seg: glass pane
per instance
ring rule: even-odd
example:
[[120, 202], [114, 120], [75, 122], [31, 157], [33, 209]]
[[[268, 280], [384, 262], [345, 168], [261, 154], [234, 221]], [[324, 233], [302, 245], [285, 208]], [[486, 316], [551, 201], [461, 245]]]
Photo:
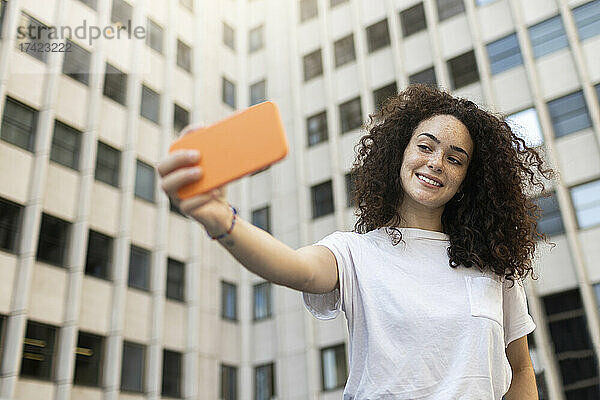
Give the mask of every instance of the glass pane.
[[573, 15], [578, 31], [580, 40], [584, 40], [600, 34], [600, 0], [595, 0], [573, 9]]
[[562, 21], [559, 15], [530, 27], [529, 32], [535, 57], [538, 58], [548, 54], [552, 53], [568, 46], [568, 42]]
[[21, 220], [22, 206], [12, 202], [0, 198], [0, 248], [10, 252], [16, 252], [17, 246], [17, 240], [19, 235]]
[[154, 202], [155, 177], [155, 173], [154, 168], [149, 165], [137, 160], [136, 174], [135, 187], [135, 195], [150, 202]]
[[578, 224], [580, 228], [586, 228], [600, 224], [600, 180], [592, 182], [574, 187], [570, 189], [571, 195], [577, 218]]
[[89, 80], [89, 76], [91, 53], [82, 47], [73, 42], [68, 39], [67, 44], [70, 51], [65, 52], [63, 67], [63, 73], [88, 86]]
[[144, 346], [128, 342], [123, 342], [123, 350], [121, 376], [121, 389], [125, 391], [141, 392], [143, 391], [144, 361], [144, 354], [145, 348]]
[[149, 290], [149, 280], [150, 258], [150, 251], [132, 245], [130, 251], [129, 277], [128, 282], [129, 286], [135, 288], [145, 290]]
[[490, 60], [491, 70], [492, 74], [496, 74], [522, 64], [522, 58], [518, 41], [516, 34], [512, 34], [491, 43], [487, 45], [488, 56]]
[[544, 141], [542, 132], [537, 113], [535, 108], [530, 108], [511, 115], [506, 118], [506, 121], [516, 135], [525, 140], [526, 145], [530, 147], [536, 147], [542, 145]]

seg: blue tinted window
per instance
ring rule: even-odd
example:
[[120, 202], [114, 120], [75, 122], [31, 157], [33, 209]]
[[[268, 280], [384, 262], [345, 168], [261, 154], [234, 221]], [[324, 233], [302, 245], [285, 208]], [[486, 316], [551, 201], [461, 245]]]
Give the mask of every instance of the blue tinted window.
[[519, 45], [517, 35], [514, 33], [488, 44], [487, 47], [488, 56], [490, 60], [491, 70], [492, 74], [496, 74], [522, 64], [523, 62]]
[[590, 127], [591, 123], [584, 97], [582, 91], [578, 91], [549, 102], [548, 107], [556, 137], [558, 137]]
[[559, 50], [568, 46], [568, 42], [562, 21], [559, 15], [551, 18], [530, 27], [529, 32], [534, 53], [535, 59]]
[[580, 41], [594, 36], [600, 34], [600, 0], [596, 0], [573, 9], [573, 16], [578, 30]]
[[540, 208], [540, 217], [537, 223], [537, 228], [538, 232], [548, 235], [548, 236], [561, 234], [565, 231], [558, 203], [554, 191], [547, 196], [540, 197], [534, 200], [535, 204]]
[[578, 224], [580, 228], [585, 228], [600, 224], [600, 179], [592, 182], [574, 187], [570, 191], [577, 218]]

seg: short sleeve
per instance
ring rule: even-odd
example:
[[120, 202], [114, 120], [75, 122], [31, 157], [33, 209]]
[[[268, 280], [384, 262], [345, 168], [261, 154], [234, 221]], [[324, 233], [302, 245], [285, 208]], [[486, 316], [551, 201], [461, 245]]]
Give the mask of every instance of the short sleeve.
[[528, 311], [527, 300], [523, 284], [520, 280], [516, 279], [513, 287], [511, 281], [507, 280], [503, 281], [503, 311], [504, 333], [505, 349], [513, 341], [526, 335], [534, 331], [536, 326]]
[[339, 283], [339, 288], [327, 293], [321, 294], [307, 293], [303, 291], [303, 300], [306, 308], [318, 319], [327, 320], [337, 317], [340, 310], [345, 312], [348, 319], [351, 315], [352, 293], [354, 285], [354, 263], [350, 244], [352, 232], [334, 232], [313, 245], [326, 246], [335, 256], [337, 264]]

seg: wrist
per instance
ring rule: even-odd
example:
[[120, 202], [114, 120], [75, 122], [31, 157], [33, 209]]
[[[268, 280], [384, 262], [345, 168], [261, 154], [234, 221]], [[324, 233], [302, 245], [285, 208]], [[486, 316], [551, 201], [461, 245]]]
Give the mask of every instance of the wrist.
[[203, 225], [208, 235], [213, 238], [222, 235], [228, 231], [232, 226], [233, 221], [235, 212], [234, 212], [232, 207], [227, 203], [221, 203], [223, 207], [218, 207], [213, 214], [204, 221]]

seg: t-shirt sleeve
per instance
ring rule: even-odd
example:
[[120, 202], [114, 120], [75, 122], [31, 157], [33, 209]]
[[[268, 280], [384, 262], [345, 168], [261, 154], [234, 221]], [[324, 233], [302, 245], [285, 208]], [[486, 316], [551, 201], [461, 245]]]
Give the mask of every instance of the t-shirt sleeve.
[[518, 280], [514, 280], [514, 286], [511, 287], [512, 282], [506, 279], [503, 283], [503, 305], [504, 333], [505, 349], [513, 341], [535, 331], [536, 325], [528, 311], [527, 301], [523, 283]]
[[354, 262], [350, 248], [351, 232], [334, 232], [313, 245], [324, 246], [331, 250], [336, 259], [339, 279], [339, 288], [325, 294], [302, 293], [305, 306], [316, 318], [324, 320], [336, 318], [340, 310], [345, 312], [348, 319], [351, 312], [352, 294], [354, 283]]

